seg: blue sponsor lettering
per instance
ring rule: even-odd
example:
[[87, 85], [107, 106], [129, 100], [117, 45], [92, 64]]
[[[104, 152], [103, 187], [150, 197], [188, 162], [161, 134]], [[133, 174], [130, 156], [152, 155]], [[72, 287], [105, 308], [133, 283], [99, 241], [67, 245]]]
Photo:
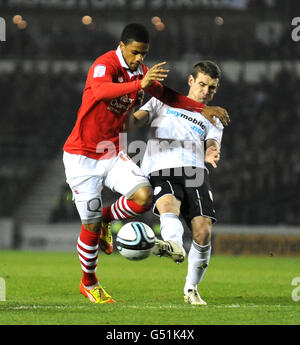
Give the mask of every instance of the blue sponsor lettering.
[[190, 128], [195, 131], [202, 136], [206, 135], [205, 134], [205, 129], [206, 129], [204, 124], [201, 120], [197, 120], [197, 119], [193, 117], [177, 111], [173, 109], [167, 108], [166, 113], [167, 114], [171, 114], [193, 123], [195, 125], [190, 127]]
[[194, 125], [194, 126], [191, 127], [191, 129], [195, 131], [199, 134], [203, 136], [204, 136], [204, 131], [200, 128]]
[[177, 117], [181, 115], [181, 113], [175, 110], [168, 108], [167, 109], [166, 115], [167, 114], [171, 114], [176, 116]]

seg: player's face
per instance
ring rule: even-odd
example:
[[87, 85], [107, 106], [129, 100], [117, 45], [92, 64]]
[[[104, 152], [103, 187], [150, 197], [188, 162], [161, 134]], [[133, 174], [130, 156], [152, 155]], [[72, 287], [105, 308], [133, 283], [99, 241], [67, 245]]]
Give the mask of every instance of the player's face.
[[136, 71], [140, 65], [143, 61], [149, 49], [149, 44], [147, 43], [132, 41], [126, 45], [122, 42], [120, 42], [120, 46], [122, 54], [128, 66], [131, 71]]
[[190, 76], [188, 81], [189, 83], [190, 88], [188, 96], [194, 100], [198, 102], [206, 104], [210, 102], [213, 98], [215, 94], [217, 91], [219, 83], [219, 79], [217, 78], [212, 78], [208, 75], [201, 72], [199, 72], [196, 79], [191, 75]]

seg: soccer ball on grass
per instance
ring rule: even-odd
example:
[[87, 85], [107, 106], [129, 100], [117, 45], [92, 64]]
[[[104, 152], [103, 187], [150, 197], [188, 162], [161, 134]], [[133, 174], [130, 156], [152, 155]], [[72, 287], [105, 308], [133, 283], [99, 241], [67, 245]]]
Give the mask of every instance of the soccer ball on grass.
[[142, 260], [146, 258], [150, 255], [155, 243], [155, 235], [152, 229], [147, 225], [141, 222], [130, 222], [121, 227], [117, 235], [116, 242], [117, 248], [121, 255], [130, 260]]

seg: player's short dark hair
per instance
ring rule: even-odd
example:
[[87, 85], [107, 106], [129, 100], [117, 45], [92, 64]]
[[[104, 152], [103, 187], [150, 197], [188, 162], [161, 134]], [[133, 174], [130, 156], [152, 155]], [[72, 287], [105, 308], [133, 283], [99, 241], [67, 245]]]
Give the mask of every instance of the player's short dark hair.
[[201, 72], [209, 76], [214, 79], [219, 78], [220, 80], [222, 74], [220, 69], [218, 65], [211, 61], [207, 60], [205, 61], [201, 61], [194, 65], [191, 73], [195, 80], [197, 77], [199, 72]]
[[145, 26], [141, 24], [133, 23], [126, 25], [122, 32], [121, 37], [121, 41], [126, 45], [132, 42], [133, 41], [145, 43], [149, 43], [150, 39], [149, 38], [149, 34]]

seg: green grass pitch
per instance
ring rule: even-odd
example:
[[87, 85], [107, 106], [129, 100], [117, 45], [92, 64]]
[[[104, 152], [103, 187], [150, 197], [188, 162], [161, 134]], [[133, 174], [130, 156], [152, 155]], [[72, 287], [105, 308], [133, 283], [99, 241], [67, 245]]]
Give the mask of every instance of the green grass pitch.
[[[292, 292], [297, 287], [292, 285], [293, 278], [300, 276], [300, 258], [224, 256], [212, 256], [209, 268], [204, 279], [199, 288], [202, 297], [207, 301], [208, 305], [199, 307], [188, 305], [183, 302], [183, 288], [187, 263], [177, 264], [166, 258], [151, 257], [139, 262], [131, 262], [117, 254], [109, 256], [99, 254], [98, 276], [102, 284], [118, 303], [113, 304], [95, 305], [79, 294], [78, 288], [81, 272], [77, 253], [9, 251], [0, 251], [0, 276], [5, 283], [5, 291], [2, 287], [0, 306], [0, 325], [7, 325], [214, 325], [300, 325], [300, 301], [293, 301]], [[294, 295], [300, 295], [298, 289]]]

